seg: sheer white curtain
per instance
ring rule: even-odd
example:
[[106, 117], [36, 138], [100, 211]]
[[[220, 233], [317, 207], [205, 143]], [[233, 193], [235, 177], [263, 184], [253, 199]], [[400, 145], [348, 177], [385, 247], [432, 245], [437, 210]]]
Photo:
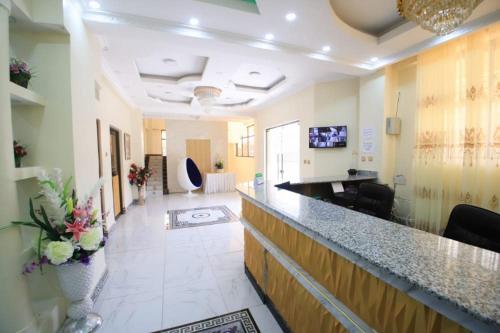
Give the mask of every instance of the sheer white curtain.
[[416, 227], [430, 232], [441, 233], [446, 226], [451, 209], [459, 203], [468, 203], [499, 212], [500, 186], [500, 23], [490, 27], [420, 54], [417, 63], [417, 83], [418, 105], [416, 119], [416, 131], [417, 135], [414, 155], [415, 213]]

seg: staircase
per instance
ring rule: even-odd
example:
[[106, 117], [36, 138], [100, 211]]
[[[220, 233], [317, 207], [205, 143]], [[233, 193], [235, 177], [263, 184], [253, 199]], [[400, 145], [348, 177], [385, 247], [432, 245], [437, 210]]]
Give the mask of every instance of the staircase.
[[155, 155], [149, 155], [148, 160], [147, 167], [153, 171], [153, 174], [149, 180], [148, 180], [146, 189], [147, 193], [147, 197], [152, 196], [163, 196], [163, 157]]

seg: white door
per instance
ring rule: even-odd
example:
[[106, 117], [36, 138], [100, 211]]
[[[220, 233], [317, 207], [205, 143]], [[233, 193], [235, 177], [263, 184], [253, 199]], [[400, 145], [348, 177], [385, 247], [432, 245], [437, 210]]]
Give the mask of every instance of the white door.
[[293, 180], [298, 179], [299, 175], [300, 143], [300, 127], [298, 122], [288, 124], [266, 130], [266, 178], [273, 183], [280, 183]]

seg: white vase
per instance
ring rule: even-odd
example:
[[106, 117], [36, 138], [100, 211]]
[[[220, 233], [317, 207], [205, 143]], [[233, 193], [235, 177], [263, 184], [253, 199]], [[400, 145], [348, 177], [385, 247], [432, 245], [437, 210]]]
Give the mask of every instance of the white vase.
[[91, 332], [101, 325], [102, 321], [101, 317], [95, 314], [90, 313], [93, 307], [93, 302], [91, 298], [92, 286], [93, 277], [95, 273], [94, 257], [90, 257], [90, 261], [88, 265], [80, 263], [69, 263], [56, 266], [56, 271], [64, 296], [71, 302], [68, 307], [67, 312], [67, 316], [71, 319], [65, 325], [62, 332]]
[[138, 204], [142, 206], [146, 205], [145, 204], [145, 191], [144, 186], [138, 186]]

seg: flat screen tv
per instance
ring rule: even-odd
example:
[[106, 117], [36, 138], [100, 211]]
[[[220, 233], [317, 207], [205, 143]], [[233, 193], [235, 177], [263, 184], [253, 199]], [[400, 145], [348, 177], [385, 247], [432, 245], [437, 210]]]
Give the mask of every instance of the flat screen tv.
[[309, 128], [309, 148], [332, 148], [347, 147], [347, 126], [330, 126], [328, 127], [315, 127]]

